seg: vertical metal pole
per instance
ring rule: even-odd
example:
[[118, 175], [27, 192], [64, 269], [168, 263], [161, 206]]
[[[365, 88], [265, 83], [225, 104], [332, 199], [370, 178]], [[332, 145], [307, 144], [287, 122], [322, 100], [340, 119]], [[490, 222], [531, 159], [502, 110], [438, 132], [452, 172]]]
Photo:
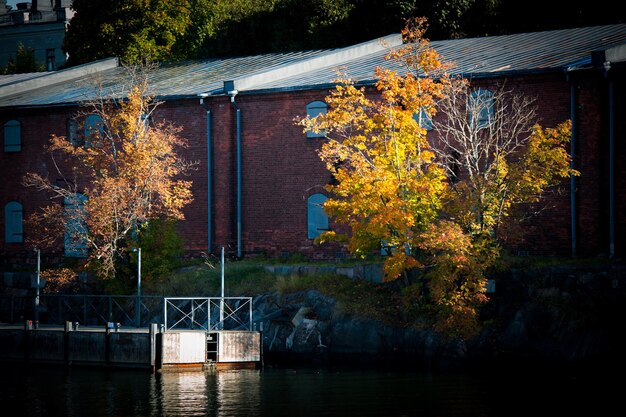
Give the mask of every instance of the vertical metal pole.
[[249, 330], [251, 331], [253, 330], [252, 315], [252, 298], [249, 298], [248, 303], [249, 301]]
[[222, 247], [221, 256], [221, 289], [220, 310], [220, 328], [223, 329], [224, 313], [224, 247]]
[[[570, 118], [572, 123], [570, 145], [570, 168], [575, 169], [576, 144], [577, 130], [577, 95], [575, 82], [568, 73], [568, 80], [570, 84]], [[570, 175], [570, 207], [571, 229], [571, 248], [572, 256], [576, 257], [578, 252], [577, 243], [577, 228], [576, 224], [577, 220], [576, 203], [576, 178], [574, 175]]]
[[141, 248], [137, 248], [138, 258], [138, 269], [137, 274], [138, 280], [137, 289], [136, 312], [136, 327], [140, 327], [140, 320], [141, 298]]
[[237, 141], [237, 257], [240, 258], [242, 257], [242, 188], [242, 155], [241, 132], [241, 112], [239, 108], [237, 108], [236, 117]]
[[35, 250], [37, 254], [37, 262], [36, 283], [36, 287], [35, 308], [34, 315], [35, 323], [38, 324], [39, 318], [40, 293], [40, 251], [39, 249], [35, 249]]
[[613, 81], [608, 74], [609, 78], [609, 243], [610, 257], [613, 258], [615, 254], [615, 218], [614, 177], [614, 165], [615, 167], [614, 157], [614, 86]]

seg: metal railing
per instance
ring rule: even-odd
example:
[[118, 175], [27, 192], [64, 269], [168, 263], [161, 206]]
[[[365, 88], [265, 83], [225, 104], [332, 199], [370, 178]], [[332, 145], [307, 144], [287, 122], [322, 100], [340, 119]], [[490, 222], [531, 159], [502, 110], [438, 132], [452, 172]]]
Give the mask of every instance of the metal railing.
[[[157, 296], [141, 296], [139, 306], [139, 314], [137, 314], [137, 296], [131, 295], [126, 296], [122, 295], [113, 296], [101, 295], [48, 295], [39, 295], [38, 317], [41, 324], [63, 324], [67, 321], [78, 322], [84, 325], [104, 325], [108, 322], [119, 323], [123, 326], [146, 326], [150, 323], [163, 323], [163, 297]], [[11, 323], [19, 323], [36, 317], [35, 311], [36, 307], [35, 296], [0, 296], [0, 322]]]
[[187, 330], [196, 329], [208, 331], [221, 330], [252, 330], [252, 297], [216, 297], [196, 298], [172, 297], [164, 299], [164, 320], [165, 330]]

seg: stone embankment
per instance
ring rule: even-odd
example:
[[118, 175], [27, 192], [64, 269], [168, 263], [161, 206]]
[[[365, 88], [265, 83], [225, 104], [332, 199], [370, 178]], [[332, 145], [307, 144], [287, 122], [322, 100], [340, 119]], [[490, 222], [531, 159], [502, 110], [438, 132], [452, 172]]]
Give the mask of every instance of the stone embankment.
[[371, 319], [345, 314], [336, 300], [313, 290], [291, 294], [273, 293], [255, 297], [253, 315], [263, 327], [264, 353], [269, 358], [290, 358], [324, 362], [336, 360], [349, 360], [375, 362], [408, 363], [430, 368], [447, 368], [497, 360], [528, 360], [539, 363], [586, 364], [601, 361], [623, 361], [621, 351], [626, 331], [626, 267], [622, 266], [580, 268], [563, 266], [527, 269], [514, 269], [495, 277], [496, 288], [488, 305], [482, 311], [484, 326], [482, 333], [476, 338], [466, 341], [447, 341], [433, 331], [404, 326], [394, 326]]

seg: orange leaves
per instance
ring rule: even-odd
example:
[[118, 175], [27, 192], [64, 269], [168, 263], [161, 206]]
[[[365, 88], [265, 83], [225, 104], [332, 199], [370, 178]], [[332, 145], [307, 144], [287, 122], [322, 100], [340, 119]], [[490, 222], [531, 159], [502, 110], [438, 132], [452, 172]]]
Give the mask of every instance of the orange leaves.
[[390, 281], [406, 275], [409, 270], [420, 269], [424, 281], [413, 291], [407, 291], [407, 295], [431, 314], [435, 312], [442, 327], [466, 335], [477, 322], [477, 306], [486, 301], [482, 262], [475, 249], [471, 238], [460, 225], [450, 220], [443, 220], [445, 203], [451, 195], [445, 171], [427, 139], [427, 132], [418, 122], [423, 115], [432, 117], [435, 113], [435, 103], [449, 91], [451, 83], [444, 71], [449, 67], [424, 39], [425, 20], [415, 20], [403, 33], [408, 42], [401, 48], [389, 53], [388, 58], [393, 67], [376, 69], [378, 95], [376, 100], [366, 97], [363, 89], [357, 87], [345, 76], [326, 99], [328, 113], [298, 122], [307, 130], [314, 129], [323, 130], [328, 134], [318, 154], [335, 178], [335, 182], [325, 187], [331, 194], [324, 204], [325, 212], [337, 222], [349, 226], [350, 233], [343, 236], [332, 230], [321, 235], [317, 242], [341, 239], [348, 242], [348, 249], [355, 257], [367, 257], [385, 250], [384, 279]]
[[[186, 146], [184, 139], [179, 136], [180, 130], [165, 121], [154, 120], [154, 111], [159, 103], [152, 102], [149, 94], [145, 74], [134, 68], [129, 70], [131, 81], [126, 99], [118, 103], [105, 99], [91, 104], [88, 114], [97, 115], [98, 127], [86, 132], [85, 146], [79, 146], [62, 137], [52, 136], [48, 150], [55, 155], [60, 154], [73, 165], [75, 178], [66, 182], [73, 185], [71, 189], [65, 189], [33, 175], [26, 178], [31, 185], [61, 197], [67, 197], [79, 192], [88, 197], [84, 207], [84, 220], [88, 230], [84, 237], [91, 251], [90, 260], [98, 264], [100, 277], [112, 277], [115, 273], [115, 261], [123, 252], [129, 238], [143, 223], [152, 218], [164, 218], [183, 219], [182, 209], [192, 201], [191, 181], [180, 178], [189, 170], [190, 165], [182, 160], [177, 153], [178, 148]], [[45, 209], [39, 216], [39, 220], [45, 221]]]

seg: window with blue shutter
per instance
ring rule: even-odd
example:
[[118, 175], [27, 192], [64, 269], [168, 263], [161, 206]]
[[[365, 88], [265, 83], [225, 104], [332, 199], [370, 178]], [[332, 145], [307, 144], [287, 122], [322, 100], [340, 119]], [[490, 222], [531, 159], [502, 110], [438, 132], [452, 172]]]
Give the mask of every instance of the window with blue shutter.
[[[327, 104], [322, 101], [315, 101], [310, 103], [306, 105], [307, 116], [312, 119], [320, 114], [325, 114], [327, 111]], [[310, 130], [306, 132], [307, 138], [326, 137], [326, 132], [324, 131], [314, 132]]]
[[468, 99], [469, 120], [471, 127], [481, 129], [490, 125], [493, 119], [494, 113], [494, 103], [493, 92], [485, 89], [480, 89], [473, 91]]
[[23, 206], [19, 203], [14, 201], [6, 204], [5, 207], [5, 243], [23, 243]]
[[429, 131], [433, 129], [433, 124], [432, 119], [428, 113], [427, 112], [425, 108], [421, 107], [419, 112], [414, 113], [413, 118], [418, 124], [421, 127]]
[[21, 151], [21, 125], [19, 121], [15, 120], [8, 120], [4, 125], [4, 152], [17, 152]]
[[308, 227], [308, 238], [313, 239], [317, 237], [325, 231], [329, 230], [328, 217], [324, 211], [323, 204], [327, 199], [325, 195], [317, 193], [310, 196], [307, 201]]
[[87, 257], [87, 239], [86, 241], [87, 227], [84, 218], [84, 204], [88, 198], [82, 194], [78, 193], [71, 197], [66, 197], [64, 200], [66, 220], [64, 235], [64, 254], [68, 257]]
[[85, 146], [89, 147], [93, 139], [98, 138], [102, 138], [104, 135], [104, 124], [101, 117], [95, 114], [90, 114], [85, 118], [84, 125], [84, 134]]

